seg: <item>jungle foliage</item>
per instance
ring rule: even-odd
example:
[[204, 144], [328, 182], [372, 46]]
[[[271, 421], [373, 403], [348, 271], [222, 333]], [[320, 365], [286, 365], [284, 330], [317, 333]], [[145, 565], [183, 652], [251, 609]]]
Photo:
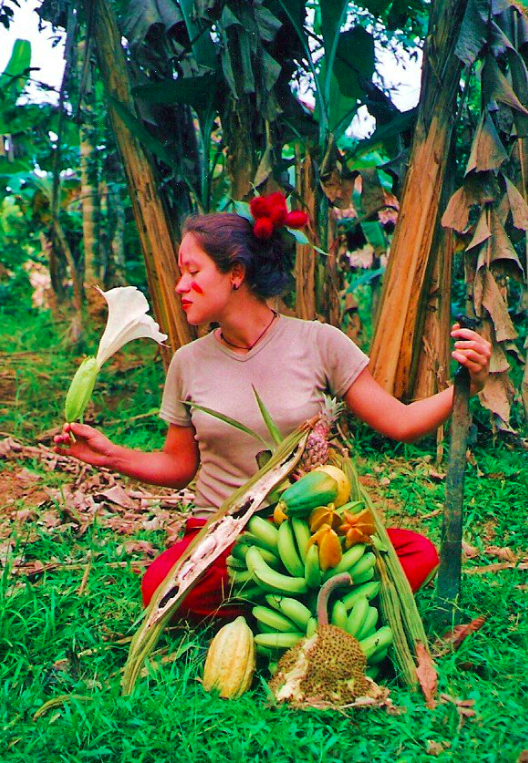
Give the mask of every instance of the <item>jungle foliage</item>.
[[[527, 190], [524, 137], [527, 108], [526, 11], [515, 0], [451, 0], [447, 3], [391, 0], [295, 2], [284, 0], [180, 0], [176, 1], [44, 0], [39, 15], [65, 31], [67, 64], [58, 106], [20, 105], [21, 79], [7, 109], [11, 121], [33, 107], [43, 118], [41, 153], [27, 151], [22, 169], [13, 153], [24, 153], [24, 131], [3, 123], [4, 153], [0, 169], [11, 210], [14, 204], [39, 240], [32, 257], [49, 266], [56, 301], [74, 299], [80, 339], [84, 299], [93, 302], [91, 283], [114, 285], [139, 278], [133, 247], [139, 244], [145, 266], [146, 284], [156, 317], [169, 336], [172, 349], [195, 337], [172, 291], [178, 272], [175, 254], [182, 221], [189, 213], [233, 209], [233, 202], [278, 189], [289, 195], [292, 208], [304, 208], [311, 217], [310, 239], [321, 251], [298, 242], [293, 289], [278, 306], [285, 312], [338, 325], [359, 341], [361, 303], [371, 305], [367, 323], [375, 327], [371, 352], [373, 374], [389, 391], [408, 401], [444, 388], [450, 375], [449, 327], [455, 312], [476, 314], [494, 345], [492, 382], [481, 398], [497, 428], [519, 427], [522, 399], [527, 407], [525, 360], [526, 276], [524, 206]], [[400, 113], [383, 84], [378, 55], [386, 47], [416, 55], [422, 39], [426, 41], [419, 108]], [[349, 126], [364, 107], [375, 120], [375, 130], [368, 139], [355, 139]], [[36, 224], [32, 205], [35, 198], [46, 213]], [[470, 211], [453, 219], [454, 204]], [[360, 267], [367, 252], [371, 267]]]

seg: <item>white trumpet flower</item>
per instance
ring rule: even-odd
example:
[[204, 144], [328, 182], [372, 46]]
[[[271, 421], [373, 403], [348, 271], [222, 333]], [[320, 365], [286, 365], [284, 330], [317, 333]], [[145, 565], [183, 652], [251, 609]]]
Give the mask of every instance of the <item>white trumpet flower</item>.
[[153, 339], [160, 344], [167, 340], [167, 335], [160, 332], [158, 324], [148, 315], [149, 305], [144, 295], [134, 286], [115, 288], [105, 292], [96, 287], [108, 303], [108, 313], [107, 324], [101, 338], [96, 356], [87, 357], [79, 367], [71, 383], [65, 402], [65, 421], [70, 423], [79, 419], [82, 421], [82, 416], [91, 396], [99, 370], [106, 361], [126, 344], [135, 339], [144, 337]]

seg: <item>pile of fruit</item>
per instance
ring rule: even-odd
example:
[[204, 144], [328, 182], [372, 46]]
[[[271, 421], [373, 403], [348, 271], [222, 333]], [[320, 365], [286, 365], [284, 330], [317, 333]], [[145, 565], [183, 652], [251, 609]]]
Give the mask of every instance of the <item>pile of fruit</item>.
[[371, 549], [377, 542], [374, 520], [370, 511], [361, 501], [350, 501], [350, 485], [344, 473], [335, 466], [325, 465], [305, 474], [282, 493], [269, 520], [254, 515], [234, 547], [227, 562], [235, 596], [254, 603], [252, 611], [258, 630], [255, 636], [256, 651], [268, 659], [273, 673], [281, 655], [305, 637], [313, 635], [317, 631], [316, 602], [322, 585], [335, 576], [347, 572], [353, 581], [351, 587], [339, 589], [330, 606], [330, 622], [355, 638], [367, 659], [367, 675], [374, 679], [393, 639], [389, 626], [380, 626], [378, 608], [373, 605], [380, 588], [375, 569], [376, 557]]

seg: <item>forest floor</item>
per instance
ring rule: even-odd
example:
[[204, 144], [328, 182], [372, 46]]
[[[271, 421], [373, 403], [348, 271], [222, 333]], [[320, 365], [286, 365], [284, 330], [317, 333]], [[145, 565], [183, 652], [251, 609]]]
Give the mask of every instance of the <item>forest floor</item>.
[[[389, 673], [385, 680], [391, 691], [393, 710], [302, 711], [270, 704], [265, 688], [266, 672], [261, 670], [252, 690], [236, 701], [224, 701], [203, 691], [199, 679], [212, 626], [167, 628], [132, 697], [121, 697], [119, 683], [130, 640], [141, 615], [140, 576], [153, 557], [173, 543], [192, 507], [192, 490], [177, 492], [138, 484], [105, 470], [96, 470], [53, 453], [52, 436], [61, 427], [64, 396], [77, 362], [66, 346], [65, 325], [55, 325], [48, 315], [35, 314], [21, 322], [3, 317], [1, 330], [0, 411], [0, 760], [17, 762], [94, 761], [122, 762], [207, 761], [398, 761], [413, 763], [429, 760], [471, 762], [528, 761], [528, 606], [527, 455], [490, 436], [478, 437], [472, 446], [467, 469], [461, 621], [468, 624], [480, 616], [487, 618], [479, 630], [437, 658], [439, 689], [435, 709], [427, 708], [422, 694], [410, 692]], [[406, 445], [391, 443], [350, 422], [351, 448], [363, 483], [390, 526], [411, 527], [439, 542], [445, 483], [445, 460], [437, 463], [435, 442]], [[152, 344], [135, 342], [102, 370], [87, 419], [121, 444], [146, 450], [162, 446], [165, 426], [157, 416], [164, 371]], [[434, 639], [434, 583], [418, 594], [417, 600], [426, 628]], [[84, 353], [93, 352], [95, 339], [87, 341]], [[41, 714], [40, 709], [51, 699], [57, 700]]]

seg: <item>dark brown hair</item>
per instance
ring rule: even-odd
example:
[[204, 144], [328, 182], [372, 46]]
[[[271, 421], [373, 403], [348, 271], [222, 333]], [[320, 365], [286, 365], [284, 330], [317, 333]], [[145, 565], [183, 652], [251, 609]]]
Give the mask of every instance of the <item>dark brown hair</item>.
[[291, 285], [291, 270], [293, 266], [293, 256], [284, 245], [280, 234], [276, 233], [269, 240], [261, 240], [254, 235], [252, 224], [240, 215], [232, 213], [214, 213], [205, 215], [193, 215], [187, 218], [184, 224], [182, 234], [192, 233], [208, 256], [214, 261], [219, 270], [223, 273], [229, 272], [237, 261], [245, 266], [247, 283], [256, 296], [264, 299], [273, 296], [284, 294]]

